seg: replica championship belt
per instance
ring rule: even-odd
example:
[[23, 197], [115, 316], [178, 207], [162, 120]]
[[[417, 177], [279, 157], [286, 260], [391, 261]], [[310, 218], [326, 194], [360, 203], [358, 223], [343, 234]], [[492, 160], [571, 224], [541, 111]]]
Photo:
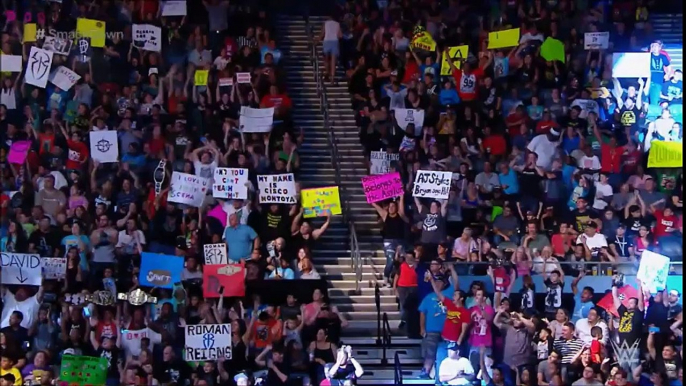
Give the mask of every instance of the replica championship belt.
[[65, 296], [65, 302], [75, 305], [88, 304], [92, 303], [101, 306], [110, 306], [115, 304], [114, 294], [108, 291], [100, 290], [95, 292], [92, 294], [69, 294]]
[[153, 175], [155, 194], [157, 196], [159, 195], [162, 189], [162, 186], [166, 175], [165, 171], [166, 161], [165, 159], [160, 160], [158, 165], [154, 171]]
[[150, 295], [146, 293], [140, 289], [136, 289], [126, 293], [119, 293], [117, 297], [119, 301], [120, 300], [126, 300], [131, 304], [135, 306], [139, 306], [148, 303], [157, 303], [157, 298]]

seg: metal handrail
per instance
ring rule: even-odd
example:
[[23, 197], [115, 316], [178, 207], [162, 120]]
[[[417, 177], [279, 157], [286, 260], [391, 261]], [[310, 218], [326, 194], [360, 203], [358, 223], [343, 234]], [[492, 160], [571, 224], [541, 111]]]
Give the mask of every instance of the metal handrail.
[[359, 293], [362, 276], [362, 264], [356, 230], [354, 222], [348, 214], [349, 203], [348, 196], [346, 189], [342, 186], [341, 181], [339, 162], [340, 158], [338, 150], [336, 137], [331, 122], [329, 110], [329, 103], [327, 98], [326, 89], [320, 70], [317, 51], [317, 43], [314, 38], [314, 28], [310, 23], [309, 18], [305, 15], [306, 27], [310, 45], [311, 61], [313, 65], [315, 77], [322, 115], [324, 119], [324, 126], [328, 131], [328, 135], [332, 153], [331, 159], [333, 168], [335, 172], [335, 182], [339, 189], [343, 221], [349, 224], [349, 231], [350, 235], [349, 242], [351, 265], [356, 278], [355, 292]]
[[396, 385], [400, 385], [403, 383], [402, 368], [401, 362], [400, 361], [399, 354], [396, 350], [394, 357], [394, 380]]
[[380, 288], [377, 282], [375, 285], [375, 301], [377, 316], [377, 333], [376, 346], [383, 346], [382, 334], [381, 317], [382, 319], [381, 312], [380, 289]]
[[382, 353], [381, 364], [385, 366], [388, 364], [387, 350], [392, 343], [392, 338], [390, 325], [388, 317], [388, 314], [384, 312], [382, 316]]

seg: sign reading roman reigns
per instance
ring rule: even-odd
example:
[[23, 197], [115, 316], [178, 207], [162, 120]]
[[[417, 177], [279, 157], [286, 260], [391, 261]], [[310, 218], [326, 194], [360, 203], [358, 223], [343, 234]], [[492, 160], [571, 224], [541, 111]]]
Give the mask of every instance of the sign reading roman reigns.
[[228, 360], [232, 359], [232, 351], [231, 328], [231, 324], [212, 324], [208, 325], [187, 325], [185, 329], [185, 360], [189, 362], [218, 360], [220, 358]]
[[296, 204], [296, 194], [294, 177], [292, 173], [287, 174], [269, 175], [258, 175], [259, 203], [262, 204], [272, 203], [283, 204]]

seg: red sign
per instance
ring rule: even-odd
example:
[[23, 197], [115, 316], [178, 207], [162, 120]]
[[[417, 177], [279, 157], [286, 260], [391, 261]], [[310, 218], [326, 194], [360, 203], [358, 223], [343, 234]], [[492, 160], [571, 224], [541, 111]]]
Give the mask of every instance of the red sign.
[[[638, 298], [638, 290], [630, 285], [625, 285], [618, 289], [618, 296], [625, 307], [628, 307], [629, 299], [634, 298]], [[614, 305], [612, 293], [607, 293], [597, 304], [597, 306], [602, 308], [609, 312], [616, 317], [619, 317], [618, 312]]]
[[245, 296], [245, 268], [243, 264], [218, 264], [214, 265], [205, 265], [203, 268], [203, 296], [206, 298], [217, 298], [221, 296], [219, 288], [223, 287], [223, 295], [227, 297], [241, 297]]

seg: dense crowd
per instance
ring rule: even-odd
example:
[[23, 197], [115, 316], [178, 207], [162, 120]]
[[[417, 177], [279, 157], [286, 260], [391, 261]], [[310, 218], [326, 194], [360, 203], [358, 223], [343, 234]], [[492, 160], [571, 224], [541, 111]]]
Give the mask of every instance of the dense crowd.
[[[281, 52], [275, 42], [274, 22], [264, 3], [223, 1], [169, 2], [140, 0], [91, 2], [79, 1], [2, 2], [2, 84], [0, 88], [0, 167], [2, 187], [0, 241], [3, 262], [0, 385], [101, 384], [114, 385], [248, 385], [260, 380], [267, 385], [320, 383], [358, 377], [362, 371], [349, 346], [338, 346], [345, 320], [320, 288], [304, 295], [296, 286], [279, 286], [285, 293], [260, 295], [260, 282], [320, 278], [312, 263], [311, 252], [330, 224], [326, 217], [318, 228], [303, 218], [303, 208], [296, 204], [261, 204], [257, 192], [257, 175], [296, 174], [296, 183], [301, 164], [298, 152], [304, 134], [293, 126], [290, 101], [279, 60], [289, 52]], [[170, 196], [173, 175], [180, 172], [211, 180], [219, 167], [247, 169], [247, 199], [220, 199], [202, 189], [201, 204], [183, 204]], [[206, 298], [204, 245], [225, 243], [226, 262], [241, 266], [247, 283], [258, 283], [246, 298], [232, 295], [222, 286], [219, 297]], [[185, 336], [206, 324], [210, 331], [231, 331], [217, 360], [189, 360], [203, 351], [190, 346]], [[274, 109], [272, 129], [257, 133], [241, 126], [241, 109]], [[153, 287], [150, 280], [169, 280], [163, 271], [143, 271], [146, 259], [161, 269], [180, 258], [183, 267], [173, 285]], [[58, 263], [43, 268], [43, 278], [22, 276], [34, 256]], [[115, 132], [116, 143], [90, 141], [94, 132]], [[103, 40], [80, 27], [83, 18], [102, 28]], [[119, 150], [113, 161], [96, 160], [92, 149], [109, 154], [112, 148]], [[48, 63], [36, 56], [35, 48], [48, 49], [54, 53]], [[66, 84], [60, 74], [73, 74], [74, 84]], [[20, 70], [9, 68], [12, 58], [18, 58]], [[49, 83], [35, 85], [49, 71]]]
[[[457, 2], [385, 2], [380, 9], [369, 2], [347, 2], [324, 26], [323, 54], [339, 58], [327, 59], [327, 74], [335, 84], [336, 63], [343, 67], [366, 154], [381, 150], [392, 155], [386, 172], [399, 174], [405, 191], [396, 198], [372, 203], [379, 216], [387, 262], [384, 276], [398, 298], [402, 320], [399, 325], [409, 336], [420, 335], [425, 360], [420, 376], [456, 386], [479, 382], [491, 385], [653, 385], [682, 385], [682, 309], [679, 288], [657, 287], [634, 279], [642, 259], [657, 253], [671, 258], [670, 274], [681, 274], [683, 181], [682, 168], [647, 168], [648, 152], [657, 142], [682, 142], [682, 71], [673, 67], [661, 41], [655, 39], [649, 19], [650, 5], [645, 2], [512, 1], [477, 3]], [[650, 52], [650, 77], [629, 79], [614, 72], [613, 53]], [[419, 171], [453, 172], [448, 197], [418, 197]], [[493, 33], [519, 27], [518, 41], [496, 49], [487, 48], [499, 38]], [[608, 47], [585, 47], [584, 33], [609, 32]], [[551, 39], [563, 46], [565, 54], [551, 59], [546, 45]], [[483, 275], [484, 281], [458, 283], [463, 275]], [[372, 171], [378, 154], [368, 158]], [[595, 280], [598, 275], [612, 276], [612, 280]], [[468, 48], [456, 57], [454, 47]]]

